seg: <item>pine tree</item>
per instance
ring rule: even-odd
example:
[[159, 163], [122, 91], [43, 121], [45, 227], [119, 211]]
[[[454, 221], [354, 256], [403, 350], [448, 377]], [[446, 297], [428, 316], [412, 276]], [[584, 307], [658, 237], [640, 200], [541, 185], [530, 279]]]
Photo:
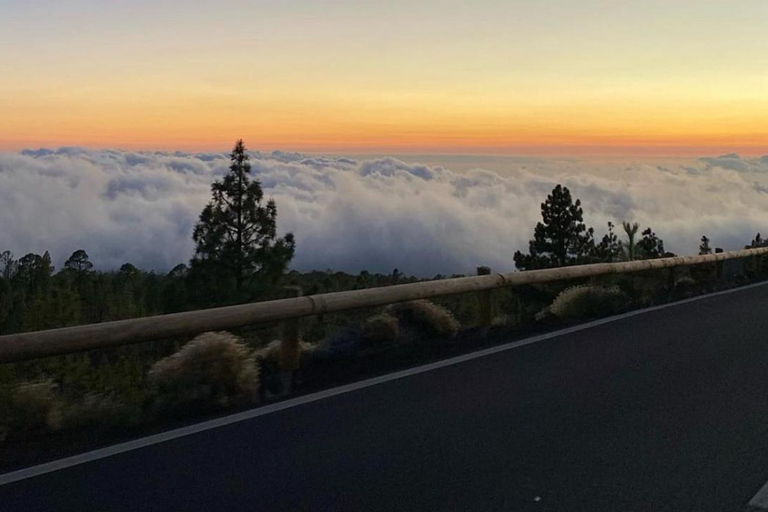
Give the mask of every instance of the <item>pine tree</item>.
[[583, 221], [583, 211], [580, 200], [573, 201], [569, 189], [558, 184], [548, 196], [545, 202], [541, 204], [542, 221], [537, 224], [534, 231], [534, 239], [529, 242], [529, 254], [523, 254], [519, 251], [515, 252], [514, 259], [517, 268], [528, 270], [532, 269], [563, 266], [586, 261], [594, 251], [593, 229], [588, 231]]
[[87, 278], [93, 267], [88, 255], [84, 250], [81, 249], [74, 252], [64, 264], [65, 269], [74, 274], [78, 292], [82, 298], [84, 297]]
[[80, 250], [75, 251], [65, 263], [64, 267], [74, 271], [79, 275], [83, 275], [92, 269], [94, 265], [90, 262], [88, 254], [84, 250], [80, 249]]
[[250, 178], [251, 168], [248, 156], [242, 140], [238, 140], [230, 156], [231, 162], [229, 173], [221, 180], [212, 183], [212, 201], [204, 208], [192, 235], [196, 245], [196, 253], [192, 263], [193, 270], [217, 276], [216, 280], [220, 282], [222, 277], [228, 277], [234, 281], [235, 290], [241, 295], [246, 285], [258, 281], [265, 283], [274, 281], [281, 276], [294, 254], [295, 246], [293, 235], [289, 233], [283, 238], [276, 238], [277, 209], [274, 201], [270, 200], [263, 204], [263, 192], [259, 181]]

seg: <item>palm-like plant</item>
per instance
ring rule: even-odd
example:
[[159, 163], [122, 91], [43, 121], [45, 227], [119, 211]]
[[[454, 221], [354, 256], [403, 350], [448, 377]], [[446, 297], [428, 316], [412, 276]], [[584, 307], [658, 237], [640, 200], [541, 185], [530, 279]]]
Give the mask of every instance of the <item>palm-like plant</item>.
[[639, 223], [632, 223], [625, 221], [621, 223], [627, 236], [627, 240], [622, 247], [624, 253], [624, 257], [628, 260], [631, 261], [635, 260], [637, 253], [636, 235], [639, 229]]

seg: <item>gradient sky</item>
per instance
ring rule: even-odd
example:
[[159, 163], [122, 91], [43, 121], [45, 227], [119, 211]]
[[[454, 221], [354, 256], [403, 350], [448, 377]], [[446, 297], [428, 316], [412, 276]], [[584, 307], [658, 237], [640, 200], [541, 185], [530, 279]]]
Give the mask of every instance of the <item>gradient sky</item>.
[[540, 0], [409, 1], [397, 0], [197, 0], [193, 2], [162, 0], [0, 0], [0, 150], [68, 145], [146, 149], [225, 150], [240, 136], [253, 148], [330, 152], [408, 152], [576, 154], [650, 153], [675, 155], [738, 151], [747, 154], [768, 153], [768, 3], [764, 0], [644, 0], [640, 1]]

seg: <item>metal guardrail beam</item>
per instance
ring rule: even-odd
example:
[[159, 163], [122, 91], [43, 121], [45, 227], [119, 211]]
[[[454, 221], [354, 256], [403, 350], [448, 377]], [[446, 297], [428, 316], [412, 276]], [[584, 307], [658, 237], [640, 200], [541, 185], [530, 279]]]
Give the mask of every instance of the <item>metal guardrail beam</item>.
[[591, 264], [530, 271], [495, 274], [414, 283], [378, 288], [338, 292], [164, 315], [57, 329], [0, 336], [0, 363], [6, 363], [167, 338], [194, 335], [204, 332], [231, 329], [250, 325], [295, 319], [308, 316], [352, 310], [414, 300], [485, 291], [505, 287], [642, 271], [719, 262], [768, 254], [768, 248], [756, 248], [699, 256], [677, 257], [624, 262]]

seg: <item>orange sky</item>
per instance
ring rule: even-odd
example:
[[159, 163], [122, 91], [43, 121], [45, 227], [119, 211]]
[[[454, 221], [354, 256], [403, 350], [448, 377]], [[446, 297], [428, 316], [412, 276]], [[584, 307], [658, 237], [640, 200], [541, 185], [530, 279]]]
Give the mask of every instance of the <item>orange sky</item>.
[[168, 1], [140, 1], [110, 5], [89, 0], [62, 2], [39, 0], [9, 7], [0, 25], [0, 103], [0, 150], [69, 145], [134, 149], [227, 150], [235, 139], [244, 138], [252, 149], [347, 153], [398, 152], [569, 154], [648, 154], [693, 155], [735, 151], [747, 154], [768, 154], [768, 40], [762, 32], [768, 3], [750, 0], [738, 4], [651, 0], [642, 2], [481, 0], [471, 5], [453, 0], [367, 3], [336, 0], [321, 3], [296, 0], [246, 2], [201, 0], [196, 7], [179, 11]]

